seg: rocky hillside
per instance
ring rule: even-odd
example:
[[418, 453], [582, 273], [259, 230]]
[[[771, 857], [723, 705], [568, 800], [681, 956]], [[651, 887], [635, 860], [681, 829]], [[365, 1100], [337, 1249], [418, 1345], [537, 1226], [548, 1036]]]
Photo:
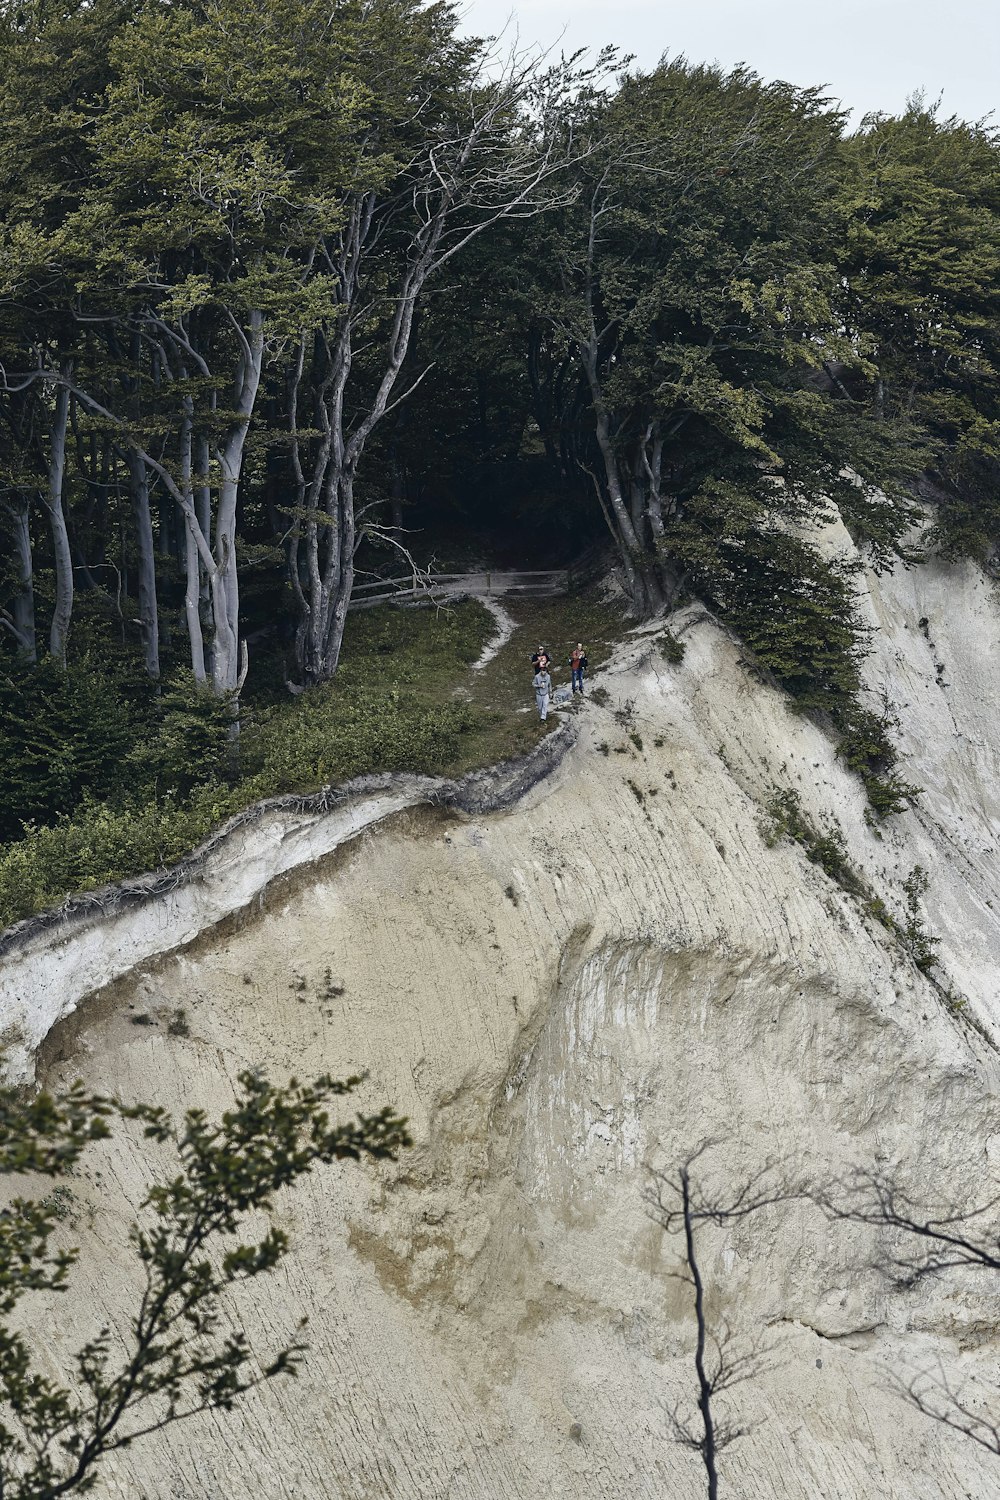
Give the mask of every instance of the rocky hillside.
[[[692, 1396], [692, 1322], [677, 1249], [644, 1211], [645, 1164], [667, 1165], [708, 1137], [714, 1180], [738, 1185], [768, 1161], [792, 1162], [825, 1179], [859, 1165], [892, 1169], [927, 1193], [969, 1197], [994, 1184], [998, 1149], [1000, 612], [992, 584], [972, 566], [933, 564], [864, 581], [874, 646], [868, 681], [898, 715], [906, 777], [923, 789], [914, 809], [873, 827], [860, 783], [836, 760], [830, 739], [757, 678], [734, 641], [697, 607], [670, 621], [686, 649], [680, 665], [665, 660], [655, 627], [636, 632], [601, 681], [608, 698], [572, 714], [540, 779], [456, 789], [413, 780], [362, 789], [329, 807], [280, 805], [225, 835], [183, 878], [16, 932], [3, 958], [3, 1019], [23, 1070], [167, 1104], [225, 1108], [240, 1068], [260, 1064], [274, 1076], [368, 1069], [367, 1099], [393, 1102], [411, 1117], [417, 1146], [378, 1177], [331, 1169], [309, 1179], [287, 1209], [296, 1250], [244, 1316], [255, 1341], [281, 1340], [307, 1314], [311, 1355], [298, 1382], [270, 1387], [240, 1409], [153, 1437], [109, 1466], [96, 1493], [119, 1497], [334, 1497], [338, 1500], [618, 1500], [623, 1495], [693, 1500], [705, 1491], [698, 1457], [671, 1440], [668, 1411]], [[996, 1288], [958, 1273], [905, 1292], [876, 1272], [877, 1235], [794, 1202], [702, 1238], [711, 1317], [771, 1346], [764, 1370], [731, 1393], [728, 1412], [754, 1429], [724, 1456], [722, 1493], [745, 1497], [987, 1497], [997, 1493], [1000, 1460], [913, 1411], [893, 1381], [940, 1361], [958, 1378], [987, 1383], [996, 1366]], [[94, 1152], [74, 1191], [66, 1236], [83, 1247], [76, 1295], [37, 1317], [54, 1362], [120, 1308], [125, 1228], [151, 1171], [141, 1146], [123, 1136]], [[824, 837], [836, 856], [811, 861]], [[914, 959], [936, 951], [929, 975]]]

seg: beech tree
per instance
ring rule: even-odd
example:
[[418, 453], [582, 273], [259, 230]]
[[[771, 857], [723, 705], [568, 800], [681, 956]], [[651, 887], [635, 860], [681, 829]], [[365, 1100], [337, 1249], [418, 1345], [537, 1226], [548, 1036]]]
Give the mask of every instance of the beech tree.
[[845, 145], [851, 169], [844, 185], [848, 217], [836, 249], [846, 283], [845, 318], [855, 341], [864, 341], [868, 363], [842, 376], [858, 401], [866, 400], [881, 419], [913, 421], [925, 435], [926, 495], [936, 503], [934, 538], [951, 555], [973, 555], [990, 562], [1000, 535], [1000, 402], [997, 376], [1000, 369], [1000, 134], [994, 125], [943, 118], [916, 95], [899, 118], [872, 115]]
[[571, 445], [586, 467], [623, 564], [632, 601], [639, 612], [655, 611], [683, 574], [712, 589], [705, 553], [727, 535], [762, 535], [827, 508], [832, 498], [860, 532], [890, 546], [905, 525], [905, 507], [898, 505], [898, 448], [858, 410], [841, 414], [823, 366], [860, 357], [841, 326], [840, 282], [831, 246], [840, 234], [841, 120], [818, 91], [765, 83], [743, 68], [729, 74], [679, 61], [623, 80], [616, 92], [584, 94], [559, 123], [585, 151], [570, 169], [579, 189], [571, 202], [537, 227], [535, 363], [563, 393], [539, 410], [540, 426], [566, 421], [581, 430]]
[[[110, 52], [114, 78], [95, 137], [96, 181], [67, 227], [82, 265], [97, 238], [105, 249], [90, 278], [81, 323], [110, 326], [130, 357], [119, 382], [147, 413], [123, 415], [107, 382], [101, 396], [81, 385], [77, 396], [97, 417], [114, 424], [133, 457], [132, 482], [149, 590], [148, 474], [153, 473], [178, 506], [184, 529], [185, 613], [194, 677], [221, 695], [238, 695], [247, 671], [246, 649], [240, 638], [237, 512], [247, 444], [268, 360], [279, 358], [288, 339], [314, 324], [331, 303], [330, 277], [315, 268], [316, 245], [337, 218], [330, 188], [343, 170], [337, 143], [355, 107], [355, 83], [341, 75], [355, 39], [352, 23], [363, 8], [347, 6], [333, 29], [324, 6], [290, 0], [255, 12], [242, 5], [147, 7], [117, 37]], [[200, 602], [207, 591], [211, 630], [204, 629]], [[166, 425], [167, 443], [153, 442]]]
[[[42, 1197], [14, 1196], [0, 1218], [0, 1492], [5, 1500], [48, 1500], [92, 1489], [102, 1459], [151, 1433], [205, 1410], [229, 1410], [249, 1389], [293, 1373], [307, 1352], [299, 1331], [285, 1345], [264, 1352], [252, 1350], [242, 1330], [224, 1326], [222, 1315], [242, 1286], [276, 1269], [289, 1248], [288, 1235], [272, 1221], [259, 1239], [247, 1234], [247, 1216], [274, 1208], [275, 1195], [318, 1165], [332, 1162], [391, 1159], [410, 1142], [404, 1123], [389, 1108], [342, 1125], [330, 1121], [328, 1107], [352, 1094], [361, 1080], [322, 1078], [277, 1089], [256, 1073], [243, 1073], [233, 1107], [213, 1124], [201, 1110], [189, 1110], [179, 1123], [158, 1107], [132, 1106], [87, 1093], [79, 1084], [58, 1097], [42, 1092], [27, 1104], [11, 1089], [0, 1089], [0, 1173], [37, 1174], [55, 1181], [56, 1189]], [[22, 1318], [15, 1328], [10, 1317], [36, 1291], [64, 1293], [71, 1289], [76, 1251], [65, 1246], [70, 1189], [63, 1184], [86, 1149], [128, 1120], [165, 1159], [166, 1176], [151, 1187], [129, 1237], [141, 1273], [144, 1287], [136, 1307], [115, 1326], [97, 1329], [59, 1376], [40, 1368]]]
[[[69, 282], [43, 250], [75, 201], [89, 170], [89, 134], [80, 112], [97, 99], [107, 75], [103, 54], [121, 6], [104, 0], [87, 7], [70, 0], [49, 4], [31, 0], [24, 5], [0, 5], [0, 360], [8, 390], [4, 412], [7, 502], [17, 552], [15, 617], [7, 622], [23, 654], [34, 657], [33, 572], [30, 521], [32, 502], [47, 517], [55, 579], [55, 597], [49, 631], [49, 649], [64, 662], [73, 607], [74, 577], [67, 516], [66, 459], [70, 402], [55, 391], [56, 381], [72, 371], [73, 340], [66, 315]], [[25, 367], [49, 371], [55, 378], [29, 393]]]
[[426, 286], [476, 238], [505, 219], [532, 217], [555, 201], [550, 186], [557, 164], [557, 139], [551, 123], [573, 86], [571, 66], [541, 74], [536, 59], [512, 54], [501, 69], [486, 46], [456, 39], [451, 8], [402, 1], [369, 10], [365, 52], [378, 85], [356, 131], [355, 181], [340, 201], [338, 228], [320, 244], [316, 261], [333, 277], [335, 313], [317, 332], [301, 339], [289, 387], [289, 420], [296, 503], [289, 547], [289, 574], [299, 615], [295, 658], [305, 684], [323, 681], [336, 672], [360, 542], [376, 520], [366, 506], [359, 522], [355, 491], [361, 458], [377, 425], [415, 389], [423, 375], [413, 374], [398, 391], [410, 347], [417, 308]]

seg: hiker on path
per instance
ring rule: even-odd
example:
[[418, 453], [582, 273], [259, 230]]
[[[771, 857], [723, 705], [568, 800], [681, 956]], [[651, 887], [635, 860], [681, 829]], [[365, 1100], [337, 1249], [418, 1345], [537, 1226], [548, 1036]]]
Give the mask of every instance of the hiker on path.
[[552, 686], [551, 677], [545, 666], [540, 665], [532, 681], [541, 722], [546, 722]]
[[539, 644], [536, 650], [531, 657], [531, 663], [535, 672], [543, 671], [547, 670], [550, 663], [550, 656], [543, 644]]
[[578, 642], [574, 650], [569, 657], [569, 664], [571, 668], [572, 682], [572, 690], [574, 694], [578, 691], [583, 695], [584, 687], [584, 674], [589, 664], [582, 643]]

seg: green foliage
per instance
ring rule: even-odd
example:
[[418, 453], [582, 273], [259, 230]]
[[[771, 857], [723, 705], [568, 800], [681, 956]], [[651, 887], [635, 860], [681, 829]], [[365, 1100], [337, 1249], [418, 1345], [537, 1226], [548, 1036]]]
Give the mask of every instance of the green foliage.
[[91, 890], [119, 879], [174, 863], [198, 844], [220, 822], [243, 804], [236, 791], [212, 786], [199, 789], [182, 804], [169, 799], [161, 803], [126, 802], [120, 805], [85, 800], [72, 816], [63, 815], [50, 827], [29, 827], [23, 838], [0, 849], [0, 925], [5, 926], [54, 904], [70, 892]]
[[695, 585], [752, 650], [754, 665], [770, 673], [801, 709], [824, 715], [838, 734], [838, 755], [863, 781], [874, 817], [881, 818], [902, 811], [920, 790], [897, 775], [898, 751], [891, 738], [897, 725], [885, 701], [878, 712], [863, 706], [861, 668], [867, 648], [866, 628], [859, 619], [853, 584], [855, 566], [823, 557], [814, 545], [782, 528], [768, 525], [764, 500], [723, 485], [706, 486], [670, 534], [675, 553], [687, 563]]
[[23, 662], [7, 660], [0, 671], [0, 840], [18, 837], [23, 825], [52, 822], [60, 812], [76, 804], [86, 790], [97, 796], [110, 789], [119, 775], [121, 761], [131, 747], [136, 731], [133, 712], [113, 680], [87, 659], [65, 668], [49, 657], [32, 669]]
[[826, 561], [810, 543], [768, 523], [765, 501], [725, 484], [706, 486], [668, 536], [671, 549], [688, 567], [695, 585], [750, 647], [759, 665], [768, 670], [802, 707], [830, 711], [857, 692], [864, 644], [851, 582], [851, 569], [839, 561]]
[[776, 790], [767, 803], [768, 820], [761, 830], [766, 847], [773, 847], [783, 838], [789, 838], [802, 848], [810, 862], [816, 864], [847, 893], [861, 901], [862, 909], [900, 942], [920, 971], [928, 975], [933, 969], [940, 940], [927, 932], [922, 910], [922, 900], [928, 888], [928, 877], [922, 866], [916, 865], [903, 883], [905, 906], [902, 920], [894, 916], [883, 897], [873, 895], [865, 880], [851, 864], [841, 829], [835, 824], [825, 832], [820, 832], [803, 810], [799, 796], [793, 789]]
[[927, 975], [933, 969], [940, 940], [927, 932], [922, 907], [923, 899], [929, 884], [927, 873], [921, 865], [916, 864], [903, 884], [905, 899], [905, 915], [903, 925], [899, 928], [900, 936], [918, 969]]
[[[392, 1159], [411, 1142], [404, 1121], [387, 1108], [345, 1124], [331, 1123], [328, 1107], [352, 1094], [362, 1080], [322, 1078], [278, 1089], [256, 1073], [243, 1073], [234, 1105], [216, 1124], [193, 1108], [177, 1123], [163, 1110], [90, 1096], [79, 1085], [60, 1097], [43, 1093], [26, 1105], [14, 1090], [0, 1088], [0, 1171], [60, 1179], [72, 1170], [89, 1143], [108, 1135], [113, 1116], [131, 1123], [172, 1160], [172, 1172], [150, 1188], [129, 1238], [144, 1290], [126, 1320], [102, 1330], [77, 1351], [65, 1384], [38, 1369], [22, 1322], [0, 1324], [0, 1488], [14, 1500], [44, 1500], [92, 1489], [103, 1457], [148, 1433], [199, 1411], [228, 1410], [253, 1387], [294, 1372], [307, 1348], [299, 1339], [259, 1355], [233, 1321], [233, 1291], [277, 1267], [288, 1248], [288, 1236], [272, 1221], [258, 1239], [250, 1222], [273, 1209], [276, 1194], [319, 1165], [329, 1162]], [[77, 1252], [52, 1244], [57, 1227], [69, 1219], [70, 1190], [60, 1183], [44, 1197], [15, 1196], [0, 1222], [0, 1314], [9, 1317], [30, 1291], [67, 1292]]]
[[658, 640], [661, 654], [666, 662], [671, 665], [679, 665], [683, 660], [685, 653], [685, 644], [676, 637], [668, 628], [659, 635]]
[[778, 790], [767, 803], [769, 822], [763, 830], [765, 844], [772, 848], [785, 836], [801, 846], [810, 862], [819, 865], [827, 875], [851, 895], [863, 895], [866, 890], [865, 883], [850, 863], [842, 831], [835, 825], [825, 832], [820, 833], [804, 811], [798, 794], [792, 789]]
[[900, 117], [874, 116], [845, 144], [850, 171], [845, 181], [846, 233], [838, 248], [848, 294], [844, 316], [866, 348], [870, 379], [862, 390], [881, 421], [903, 418], [920, 432], [931, 497], [938, 505], [933, 535], [947, 554], [989, 558], [1000, 536], [1000, 399], [996, 377], [1000, 364], [1000, 139], [994, 127], [938, 117], [937, 110], [916, 97]]
[[883, 703], [881, 712], [863, 708], [853, 701], [845, 705], [837, 721], [842, 731], [837, 753], [847, 766], [862, 777], [872, 812], [877, 820], [901, 812], [920, 794], [920, 788], [903, 780], [897, 773], [898, 751], [891, 736], [898, 725], [887, 704]]
[[298, 714], [261, 715], [261, 721], [247, 736], [245, 750], [247, 781], [260, 796], [342, 780], [373, 771], [415, 769], [430, 773], [443, 772], [459, 753], [461, 737], [479, 724], [481, 714], [465, 702], [426, 706], [414, 695], [392, 688], [359, 695], [340, 692], [335, 687], [318, 689], [304, 700]]
[[0, 928], [54, 904], [68, 893], [92, 890], [123, 878], [177, 863], [224, 821], [260, 799], [289, 791], [304, 792], [371, 772], [409, 770], [433, 774], [449, 771], [462, 757], [465, 742], [489, 723], [487, 710], [453, 695], [467, 664], [477, 658], [493, 626], [490, 615], [476, 604], [449, 611], [371, 611], [359, 616], [349, 635], [343, 670], [335, 682], [300, 697], [258, 707], [248, 718], [239, 744], [240, 772], [225, 781], [218, 779], [231, 762], [230, 719], [223, 704], [196, 691], [183, 676], [168, 687], [145, 742], [130, 753], [123, 786], [105, 801], [90, 791], [50, 824], [27, 824], [18, 839], [0, 847]]
[[155, 706], [153, 718], [147, 732], [129, 754], [127, 769], [142, 785], [148, 785], [156, 798], [174, 795], [187, 796], [195, 787], [224, 779], [232, 763], [232, 733], [234, 725], [234, 706], [227, 700], [198, 687], [190, 673], [178, 673], [165, 687]]

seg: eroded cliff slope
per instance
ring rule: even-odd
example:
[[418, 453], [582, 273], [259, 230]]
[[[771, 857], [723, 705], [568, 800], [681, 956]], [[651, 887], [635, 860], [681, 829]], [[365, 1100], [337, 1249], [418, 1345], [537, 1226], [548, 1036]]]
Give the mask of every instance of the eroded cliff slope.
[[[691, 1318], [676, 1251], [643, 1210], [644, 1163], [667, 1164], [704, 1137], [719, 1139], [718, 1171], [738, 1183], [767, 1160], [795, 1159], [826, 1175], [862, 1162], [913, 1171], [928, 1189], [971, 1195], [996, 1178], [998, 1135], [1000, 732], [1000, 614], [991, 584], [973, 568], [931, 565], [866, 582], [875, 646], [868, 673], [899, 713], [907, 776], [925, 789], [915, 809], [873, 829], [859, 784], [836, 760], [830, 740], [748, 672], [738, 645], [697, 608], [671, 621], [687, 648], [682, 665], [667, 665], [652, 633], [637, 633], [604, 679], [611, 701], [574, 714], [575, 741], [557, 766], [509, 808], [479, 813], [432, 805], [425, 783], [365, 794], [328, 814], [283, 812], [239, 834], [186, 893], [165, 891], [115, 917], [32, 931], [6, 953], [7, 1019], [39, 1033], [92, 985], [100, 951], [137, 966], [60, 1021], [41, 1048], [40, 1074], [167, 1104], [224, 1108], [240, 1068], [260, 1064], [274, 1076], [368, 1069], [367, 1100], [390, 1100], [411, 1117], [417, 1144], [397, 1169], [316, 1173], [286, 1206], [296, 1249], [245, 1317], [254, 1339], [282, 1339], [308, 1314], [311, 1354], [301, 1379], [256, 1395], [236, 1413], [167, 1431], [109, 1465], [98, 1492], [119, 1497], [335, 1497], [339, 1500], [533, 1500], [537, 1497], [699, 1496], [704, 1487], [697, 1457], [671, 1441], [666, 1411], [691, 1393]], [[755, 1429], [724, 1457], [724, 1493], [749, 1497], [987, 1497], [997, 1493], [1000, 1461], [915, 1413], [892, 1390], [893, 1375], [939, 1359], [963, 1378], [987, 1382], [997, 1365], [995, 1289], [954, 1277], [904, 1293], [873, 1270], [875, 1234], [791, 1204], [704, 1239], [711, 1313], [775, 1346], [768, 1371], [734, 1393], [732, 1409]], [[124, 1231], [150, 1171], [139, 1146], [122, 1136], [93, 1154], [66, 1233], [83, 1246], [76, 1293], [37, 1323], [55, 1361], [122, 1305]], [[789, 840], [770, 841], [774, 790], [793, 790], [818, 828], [837, 820], [852, 864], [891, 911], [903, 912], [903, 882], [918, 863], [929, 872], [925, 927], [941, 939], [936, 985], [919, 972], [896, 938]], [[166, 1020], [180, 1006], [191, 1034], [171, 1035]]]

